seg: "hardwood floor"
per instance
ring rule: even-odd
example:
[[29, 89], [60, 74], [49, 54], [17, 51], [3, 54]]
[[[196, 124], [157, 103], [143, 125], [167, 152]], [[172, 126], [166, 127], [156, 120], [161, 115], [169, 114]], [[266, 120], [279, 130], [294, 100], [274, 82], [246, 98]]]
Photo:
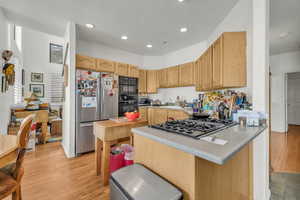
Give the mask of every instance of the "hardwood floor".
[[[109, 187], [103, 187], [100, 178], [95, 175], [95, 170], [94, 153], [86, 154], [77, 158], [69, 159], [65, 157], [64, 152], [59, 142], [37, 146], [37, 152], [27, 153], [24, 164], [25, 170], [25, 174], [23, 178], [22, 185], [23, 200], [95, 200], [93, 199], [109, 200]], [[290, 132], [287, 134], [277, 133], [273, 132], [271, 136], [272, 138], [272, 142], [271, 146], [272, 154], [271, 162], [275, 172], [300, 172], [300, 126], [290, 126]], [[10, 198], [5, 199], [10, 200]]]
[[271, 137], [271, 161], [274, 172], [287, 172], [296, 173], [296, 172], [300, 173], [300, 126], [296, 126], [292, 125], [294, 126], [289, 126], [289, 131], [287, 134], [281, 133], [272, 132]]
[[[39, 145], [36, 152], [31, 153], [27, 153], [24, 163], [25, 173], [22, 183], [22, 190], [23, 200], [93, 200], [98, 199], [105, 200], [109, 199], [109, 187], [103, 187], [100, 178], [95, 175], [95, 170], [94, 153], [90, 153], [77, 158], [69, 159], [65, 157], [64, 152], [59, 142], [55, 143], [50, 143], [43, 145]], [[11, 200], [9, 198], [5, 200]]]

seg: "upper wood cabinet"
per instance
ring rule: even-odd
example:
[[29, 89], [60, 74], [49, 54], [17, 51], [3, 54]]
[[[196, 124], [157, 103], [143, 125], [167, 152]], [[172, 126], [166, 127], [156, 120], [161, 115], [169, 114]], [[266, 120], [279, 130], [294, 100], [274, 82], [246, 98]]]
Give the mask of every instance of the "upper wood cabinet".
[[188, 62], [190, 63], [186, 63], [179, 66], [179, 86], [190, 86], [195, 85], [194, 74], [194, 62]]
[[116, 74], [118, 74], [120, 76], [127, 76], [129, 75], [128, 71], [129, 73], [128, 67], [129, 69], [128, 64], [122, 63], [117, 63], [116, 66]]
[[194, 76], [196, 91], [201, 91], [202, 88], [201, 87], [202, 84], [201, 79], [201, 70], [200, 68], [202, 60], [201, 57], [198, 59], [197, 59], [194, 65]]
[[147, 71], [145, 70], [140, 69], [139, 72], [139, 82], [138, 80], [139, 93], [143, 94], [147, 93]]
[[147, 70], [147, 93], [157, 93], [158, 84], [157, 71], [158, 70]]
[[200, 72], [201, 80], [200, 87], [202, 91], [207, 91], [212, 89], [212, 78], [213, 74], [212, 61], [212, 47], [211, 47], [201, 56], [200, 61]]
[[169, 67], [168, 70], [168, 87], [178, 87], [179, 83], [179, 66], [174, 66], [176, 67]]
[[246, 32], [229, 32], [227, 33], [223, 33], [221, 37], [222, 56], [220, 56], [222, 64], [221, 65], [222, 69], [221, 71], [223, 75], [221, 84], [222, 88], [245, 87], [247, 84], [247, 78], [246, 49]]
[[157, 72], [158, 74], [158, 80], [159, 88], [167, 88], [168, 86], [168, 69], [166, 68], [164, 69], [162, 69]]
[[139, 71], [138, 67], [137, 67], [133, 65], [129, 65], [128, 68], [129, 73], [129, 77], [139, 78]]
[[158, 88], [166, 88], [195, 85], [197, 91], [207, 91], [217, 89], [245, 87], [247, 82], [246, 50], [246, 32], [226, 32], [221, 35], [198, 60], [178, 66], [170, 67], [158, 70], [140, 70], [135, 66], [123, 63], [118, 63], [103, 59], [98, 59], [76, 54], [76, 68], [95, 71], [113, 72], [121, 76], [126, 76], [139, 78], [139, 93], [156, 93]]
[[214, 42], [212, 46], [213, 50], [213, 57], [212, 61], [213, 71], [213, 89], [219, 89], [222, 87], [223, 83], [223, 53], [222, 55], [223, 47], [223, 37], [221, 36], [218, 40]]
[[102, 72], [115, 72], [115, 62], [103, 59], [97, 59], [97, 71]]
[[84, 56], [82, 55], [76, 54], [76, 68], [80, 69], [91, 70], [96, 70], [97, 68], [96, 59], [88, 56]]

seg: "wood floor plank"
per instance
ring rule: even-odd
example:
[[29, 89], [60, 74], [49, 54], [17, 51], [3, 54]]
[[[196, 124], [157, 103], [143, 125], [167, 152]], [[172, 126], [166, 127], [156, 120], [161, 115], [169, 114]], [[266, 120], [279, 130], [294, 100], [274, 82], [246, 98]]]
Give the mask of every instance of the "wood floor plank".
[[292, 125], [290, 126], [289, 127], [289, 131], [287, 134], [283, 133], [280, 133], [272, 132], [271, 137], [271, 149], [272, 153], [271, 156], [271, 161], [274, 172], [283, 172], [300, 173], [300, 126], [296, 126]]
[[[77, 158], [67, 159], [62, 148], [60, 143], [51, 143], [38, 146], [36, 152], [28, 153], [26, 155], [24, 163], [25, 172], [22, 183], [22, 190], [23, 200], [93, 200], [98, 199], [105, 200], [109, 200], [109, 187], [102, 187], [102, 182], [100, 176], [96, 176], [95, 169], [94, 153], [85, 154]], [[5, 200], [10, 200], [10, 197]]]

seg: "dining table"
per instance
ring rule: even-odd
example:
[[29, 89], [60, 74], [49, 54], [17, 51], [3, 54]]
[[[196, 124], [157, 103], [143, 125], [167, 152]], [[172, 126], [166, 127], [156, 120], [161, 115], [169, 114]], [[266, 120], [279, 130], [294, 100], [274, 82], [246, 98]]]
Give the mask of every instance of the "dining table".
[[18, 153], [18, 137], [13, 135], [4, 135], [0, 133], [0, 168], [1, 168], [16, 161]]

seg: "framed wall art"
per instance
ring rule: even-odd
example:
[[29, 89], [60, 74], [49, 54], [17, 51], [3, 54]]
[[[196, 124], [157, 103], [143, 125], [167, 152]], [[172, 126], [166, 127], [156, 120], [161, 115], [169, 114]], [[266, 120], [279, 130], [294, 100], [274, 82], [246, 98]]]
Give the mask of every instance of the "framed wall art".
[[43, 73], [33, 73], [32, 71], [31, 76], [31, 82], [36, 82], [43, 83]]
[[30, 84], [30, 92], [34, 93], [37, 97], [42, 98], [44, 97], [44, 84]]

